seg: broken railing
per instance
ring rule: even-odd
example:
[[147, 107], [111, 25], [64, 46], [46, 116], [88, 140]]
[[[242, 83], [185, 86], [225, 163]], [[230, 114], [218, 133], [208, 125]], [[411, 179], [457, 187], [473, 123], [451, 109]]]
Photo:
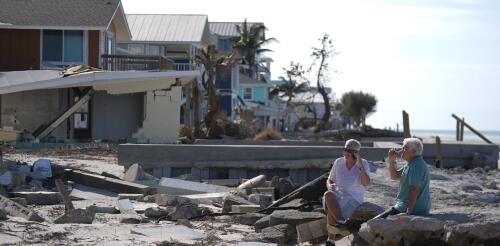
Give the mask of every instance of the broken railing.
[[173, 61], [163, 56], [145, 55], [112, 55], [106, 54], [101, 56], [101, 64], [103, 69], [110, 71], [130, 71], [134, 70], [139, 71], [160, 71], [173, 70]]
[[492, 144], [493, 142], [491, 141], [483, 135], [478, 131], [464, 121], [464, 118], [459, 118], [457, 115], [453, 114], [451, 116], [457, 120], [456, 133], [456, 140], [459, 141], [463, 141], [464, 131], [464, 126], [466, 127], [475, 134], [486, 142]]

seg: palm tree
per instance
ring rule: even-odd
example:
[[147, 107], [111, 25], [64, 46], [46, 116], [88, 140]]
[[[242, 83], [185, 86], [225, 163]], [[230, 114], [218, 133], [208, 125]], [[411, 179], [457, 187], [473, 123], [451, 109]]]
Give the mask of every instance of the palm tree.
[[221, 132], [217, 129], [216, 118], [219, 107], [219, 99], [216, 93], [215, 82], [216, 69], [230, 69], [235, 63], [235, 54], [233, 53], [227, 56], [221, 56], [217, 55], [217, 51], [215, 45], [211, 44], [201, 50], [199, 54], [195, 56], [195, 62], [204, 66], [204, 71], [202, 75], [202, 83], [206, 92], [207, 92], [208, 96], [207, 110], [204, 117], [204, 122], [208, 132], [206, 134], [208, 138], [215, 138], [219, 136]]
[[262, 47], [271, 42], [278, 41], [274, 38], [265, 39], [265, 32], [267, 28], [261, 23], [256, 23], [248, 27], [247, 20], [245, 19], [241, 26], [236, 24], [236, 29], [239, 35], [239, 37], [235, 39], [234, 49], [236, 49], [246, 65], [248, 65], [248, 69], [247, 71], [249, 76], [254, 79], [257, 79], [257, 69], [258, 65], [257, 57], [261, 54], [265, 52], [269, 52], [273, 51]]

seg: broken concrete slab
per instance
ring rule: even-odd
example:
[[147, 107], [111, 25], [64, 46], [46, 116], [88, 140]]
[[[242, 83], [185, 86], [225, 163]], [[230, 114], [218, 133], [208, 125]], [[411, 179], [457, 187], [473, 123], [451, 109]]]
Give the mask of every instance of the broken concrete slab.
[[137, 212], [135, 211], [133, 206], [129, 199], [123, 199], [117, 201], [117, 206], [121, 214], [126, 214], [137, 215]]
[[252, 202], [253, 203], [258, 204], [263, 208], [267, 207], [272, 204], [273, 200], [273, 196], [265, 194], [250, 194], [248, 197], [248, 201]]
[[8, 214], [12, 216], [21, 217], [31, 221], [43, 222], [45, 220], [41, 217], [35, 212], [13, 201], [12, 201], [6, 197], [0, 195], [0, 208], [4, 209]]
[[162, 193], [173, 195], [188, 195], [206, 193], [211, 193], [228, 192], [234, 190], [228, 187], [201, 183], [183, 180], [171, 178], [165, 178], [165, 177], [160, 180], [158, 189]]
[[63, 202], [62, 198], [60, 196], [59, 192], [40, 191], [34, 192], [28, 192], [22, 191], [24, 192], [10, 192], [9, 194], [15, 197], [20, 197], [26, 199], [28, 205], [52, 205], [59, 204]]
[[122, 193], [118, 194], [118, 200], [126, 199], [138, 201], [142, 200], [144, 197], [144, 195], [142, 194], [133, 194], [126, 193]]
[[210, 205], [214, 203], [221, 204], [223, 203], [223, 198], [230, 193], [227, 192], [220, 192], [216, 193], [207, 193], [201, 194], [187, 195], [183, 195], [179, 197], [188, 198], [192, 204], [208, 204]]
[[233, 205], [255, 205], [255, 204], [239, 196], [238, 196], [230, 194], [228, 195], [226, 195], [223, 200], [223, 212], [230, 212], [232, 208]]
[[161, 225], [157, 226], [151, 226], [132, 229], [130, 233], [141, 235], [160, 240], [164, 241], [165, 240], [174, 240], [178, 241], [191, 240], [193, 241], [202, 239], [206, 236], [204, 234], [183, 225]]
[[143, 180], [155, 180], [157, 179], [153, 176], [145, 172], [140, 165], [136, 163], [137, 164], [134, 164], [128, 168], [124, 175], [123, 180], [127, 181], [132, 182]]
[[264, 214], [256, 213], [245, 213], [247, 214], [237, 215], [233, 216], [233, 220], [235, 223], [252, 226], [253, 225], [259, 220], [268, 215]]
[[192, 204], [191, 200], [192, 199], [181, 196], [171, 195], [162, 194], [158, 193], [157, 195], [156, 193], [156, 204], [160, 206], [176, 206], [180, 204]]
[[202, 214], [202, 209], [201, 209], [196, 205], [191, 204], [187, 204], [185, 205], [177, 205], [169, 216], [171, 220], [188, 219], [192, 218], [193, 217], [198, 216]]
[[255, 222], [253, 226], [254, 226], [256, 232], [260, 232], [262, 229], [270, 226], [270, 221], [271, 215], [267, 215], [263, 217]]
[[258, 234], [253, 234], [244, 239], [247, 241], [261, 241], [275, 243], [279, 245], [295, 245], [297, 242], [297, 237], [295, 227], [290, 225], [284, 224], [280, 224], [282, 225], [277, 225], [265, 228]]
[[28, 205], [26, 199], [21, 197], [14, 197], [9, 199], [11, 200], [20, 204], [21, 204], [21, 205], [26, 207]]
[[169, 210], [158, 207], [154, 207], [152, 208], [147, 208], [145, 211], [144, 215], [149, 218], [159, 218], [163, 217], [168, 216], [171, 211], [167, 211]]
[[114, 192], [109, 191], [88, 186], [79, 184], [75, 184], [77, 185], [74, 185], [73, 189], [70, 194], [70, 197], [75, 198], [87, 200], [97, 201], [98, 200], [115, 200], [118, 194]]
[[130, 193], [141, 194], [145, 195], [156, 194], [156, 190], [155, 188], [140, 184], [102, 176], [94, 174], [90, 174], [82, 171], [74, 170], [67, 170], [65, 173], [68, 179], [73, 181], [77, 183], [110, 191], [118, 193]]
[[259, 205], [232, 205], [231, 213], [252, 213], [261, 210], [261, 206]]
[[321, 219], [302, 224], [297, 225], [296, 228], [298, 237], [297, 238], [298, 243], [306, 242], [311, 241], [324, 241], [328, 236], [328, 234], [326, 228], [326, 218], [322, 218], [324, 219]]
[[113, 214], [117, 214], [121, 212], [115, 207], [111, 206], [101, 206], [91, 205], [86, 207], [86, 210], [90, 211], [94, 213], [102, 213]]
[[96, 214], [92, 212], [85, 209], [72, 209], [74, 210], [69, 210], [65, 212], [65, 214], [53, 221], [56, 224], [76, 223], [81, 224], [92, 224], [93, 221]]
[[275, 190], [275, 188], [273, 187], [258, 187], [256, 188], [252, 188], [251, 190], [251, 194], [264, 194], [272, 196], [274, 200]]
[[275, 210], [270, 216], [270, 225], [287, 224], [295, 226], [301, 224], [325, 218], [325, 214], [320, 213], [316, 212], [305, 212], [294, 210]]

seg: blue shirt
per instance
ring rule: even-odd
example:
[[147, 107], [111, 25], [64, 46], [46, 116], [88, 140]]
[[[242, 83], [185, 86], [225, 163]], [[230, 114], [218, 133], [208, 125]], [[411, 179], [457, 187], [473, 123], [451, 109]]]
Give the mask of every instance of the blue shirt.
[[410, 186], [415, 186], [419, 187], [419, 192], [416, 199], [416, 202], [411, 214], [414, 215], [428, 215], [431, 205], [431, 201], [429, 189], [430, 177], [429, 171], [426, 163], [421, 156], [417, 156], [412, 159], [408, 165], [406, 165], [399, 170], [400, 175], [399, 192], [396, 199], [396, 204], [394, 207], [401, 212], [406, 212], [408, 204]]

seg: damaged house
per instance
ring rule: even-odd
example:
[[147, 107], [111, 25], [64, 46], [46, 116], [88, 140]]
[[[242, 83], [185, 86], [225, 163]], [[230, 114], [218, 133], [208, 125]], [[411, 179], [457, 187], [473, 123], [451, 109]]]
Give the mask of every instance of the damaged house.
[[[200, 71], [190, 66], [180, 66], [172, 59], [167, 57], [169, 47], [163, 47], [163, 53], [135, 53], [133, 48], [123, 49], [118, 43], [125, 44], [134, 41], [133, 36], [120, 0], [90, 0], [86, 1], [72, 0], [42, 0], [36, 1], [20, 0], [16, 1], [0, 0], [0, 62], [1, 126], [3, 130], [29, 133], [23, 136], [51, 142], [61, 142], [69, 139], [86, 140], [135, 141], [146, 143], [175, 143], [181, 123], [182, 87], [199, 79]], [[82, 67], [63, 74], [64, 69], [80, 65]]]

